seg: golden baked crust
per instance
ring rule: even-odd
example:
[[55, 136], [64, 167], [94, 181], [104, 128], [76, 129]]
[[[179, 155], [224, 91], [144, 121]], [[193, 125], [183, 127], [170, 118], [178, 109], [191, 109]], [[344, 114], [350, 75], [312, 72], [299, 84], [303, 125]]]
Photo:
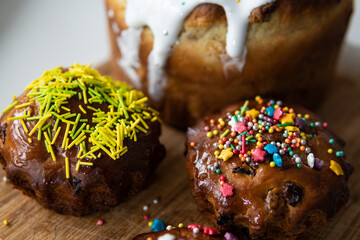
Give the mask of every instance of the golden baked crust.
[[[247, 49], [246, 63], [242, 71], [226, 66], [226, 60], [225, 42], [227, 27], [224, 12], [221, 7], [209, 4], [200, 5], [190, 14], [184, 23], [184, 27], [179, 37], [179, 43], [175, 45], [166, 68], [168, 80], [164, 90], [165, 95], [161, 102], [153, 102], [161, 111], [165, 121], [175, 126], [183, 128], [194, 123], [196, 119], [206, 114], [219, 110], [221, 106], [258, 94], [276, 96], [298, 102], [311, 106], [318, 100], [333, 77], [337, 55], [352, 11], [352, 0], [330, 1], [302, 1], [280, 0], [275, 3], [255, 9], [251, 14], [246, 43]], [[126, 1], [107, 0], [107, 9], [114, 10], [114, 17], [109, 19], [110, 38], [113, 55], [113, 65], [114, 73], [117, 77], [131, 82], [124, 72], [117, 64], [117, 60], [122, 57], [116, 39], [120, 33], [115, 33], [111, 26], [115, 22], [121, 30], [128, 28], [124, 20]], [[153, 39], [151, 31], [147, 27], [141, 35], [140, 58], [141, 66], [137, 71], [142, 83], [142, 90], [147, 92], [148, 86], [146, 77], [147, 73], [147, 58], [152, 49]]]
[[[231, 147], [223, 140], [224, 150], [219, 149], [220, 144], [219, 139], [226, 129], [230, 129], [228, 113], [233, 114], [243, 106], [244, 102], [223, 109], [220, 113], [209, 116], [199, 120], [195, 127], [188, 130], [186, 169], [191, 180], [192, 191], [202, 213], [208, 216], [210, 220], [220, 228], [245, 233], [255, 239], [295, 239], [300, 233], [312, 233], [320, 230], [348, 201], [349, 196], [347, 181], [353, 169], [340, 152], [343, 148], [343, 142], [320, 122], [318, 117], [301, 106], [283, 105], [294, 109], [296, 115], [301, 114], [303, 118], [309, 113], [309, 117], [305, 122], [295, 119], [293, 125], [307, 136], [304, 144], [296, 139], [302, 134], [297, 131], [298, 137], [290, 137], [300, 145], [291, 144], [283, 145], [286, 141], [285, 133], [290, 135], [290, 127], [288, 133], [284, 129], [280, 131], [276, 130], [271, 133], [266, 130], [261, 132], [261, 136], [255, 137], [260, 131], [254, 130], [253, 137], [246, 135], [248, 139], [258, 139], [253, 142], [249, 141], [246, 146], [249, 159], [238, 155], [241, 151], [224, 160], [226, 148], [235, 149], [237, 145], [236, 139], [239, 132], [234, 135], [230, 135], [231, 130], [226, 136], [227, 141], [231, 141]], [[282, 158], [282, 167], [275, 163], [273, 152], [268, 149], [266, 143], [277, 147], [276, 151]], [[220, 118], [224, 120], [224, 125], [216, 136], [207, 137], [207, 133], [217, 129], [217, 125]], [[341, 167], [343, 174], [338, 176], [329, 166], [334, 159]], [[251, 100], [248, 105], [250, 113], [252, 109], [260, 110], [267, 103], [261, 104]], [[308, 147], [318, 163], [312, 167], [307, 159], [309, 154]], [[227, 184], [232, 187], [232, 191], [224, 196], [222, 184]], [[246, 132], [249, 133], [254, 129], [246, 123]], [[265, 121], [266, 113], [263, 118], [256, 117], [256, 123], [260, 123], [259, 118]], [[215, 119], [215, 124], [210, 124], [211, 119]], [[261, 152], [265, 155], [258, 155], [254, 152]], [[300, 157], [300, 163], [297, 163], [296, 157]], [[276, 126], [282, 120], [271, 126]], [[328, 149], [332, 149], [331, 155]], [[221, 170], [216, 173], [215, 169]]]

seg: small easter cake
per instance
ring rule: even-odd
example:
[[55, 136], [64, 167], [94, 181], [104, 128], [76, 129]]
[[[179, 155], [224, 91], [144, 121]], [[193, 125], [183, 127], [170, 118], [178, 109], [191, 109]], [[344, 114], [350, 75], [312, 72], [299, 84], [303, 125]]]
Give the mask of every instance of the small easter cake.
[[79, 216], [110, 208], [136, 194], [148, 184], [150, 176], [165, 155], [165, 147], [158, 141], [161, 131], [158, 112], [146, 105], [147, 98], [140, 91], [134, 90], [126, 84], [101, 75], [89, 66], [75, 64], [67, 69], [59, 67], [47, 71], [39, 78], [33, 81], [18, 98], [14, 97], [13, 103], [4, 110], [0, 122], [0, 160], [5, 170], [7, 179], [19, 190], [38, 201], [41, 205], [61, 213]]
[[319, 117], [299, 105], [287, 105], [275, 100], [267, 101], [257, 96], [255, 100], [241, 102], [226, 108], [222, 112], [203, 118], [192, 128], [188, 128], [187, 139], [187, 154], [186, 167], [192, 182], [192, 190], [201, 211], [206, 215], [222, 230], [231, 230], [236, 233], [244, 234], [253, 239], [293, 239], [302, 233], [311, 233], [320, 229], [329, 221], [348, 200], [349, 196], [347, 181], [352, 172], [352, 167], [345, 159], [343, 151], [344, 143], [328, 129], [328, 123], [320, 121]]

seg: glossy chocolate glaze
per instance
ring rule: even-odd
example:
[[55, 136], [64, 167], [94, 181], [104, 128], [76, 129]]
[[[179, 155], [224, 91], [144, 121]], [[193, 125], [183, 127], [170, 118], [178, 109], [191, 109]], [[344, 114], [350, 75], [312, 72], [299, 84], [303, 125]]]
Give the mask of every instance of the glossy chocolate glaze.
[[211, 236], [207, 235], [202, 232], [200, 232], [196, 234], [194, 234], [192, 230], [185, 228], [178, 228], [168, 231], [164, 231], [147, 233], [141, 234], [134, 237], [133, 240], [148, 240], [149, 236], [150, 238], [151, 236], [152, 240], [157, 240], [158, 238], [167, 234], [169, 234], [175, 237], [174, 239], [177, 240], [181, 240], [179, 239], [186, 240], [217, 240], [226, 239], [221, 235], [217, 235]]
[[[352, 166], [342, 157], [336, 157], [334, 152], [342, 150], [343, 142], [329, 130], [321, 127], [311, 129], [308, 124], [303, 131], [307, 133], [317, 133], [317, 136], [307, 141], [316, 158], [323, 160], [325, 164], [321, 170], [310, 168], [306, 163], [306, 154], [297, 148], [294, 153], [299, 155], [303, 162], [302, 167], [298, 168], [288, 154], [282, 155], [283, 167], [269, 167], [269, 154], [263, 163], [251, 163], [249, 168], [246, 163], [241, 162], [239, 156], [234, 156], [225, 162], [214, 157], [214, 151], [219, 150], [212, 145], [219, 140], [219, 136], [208, 138], [204, 126], [210, 126], [209, 120], [222, 117], [226, 122], [225, 129], [230, 129], [226, 113], [230, 112], [232, 114], [242, 106], [243, 102], [227, 108], [222, 112], [200, 120], [193, 128], [189, 128], [187, 135], [187, 141], [188, 151], [186, 165], [191, 181], [193, 193], [199, 205], [200, 210], [222, 229], [232, 229], [240, 232], [244, 230], [251, 237], [292, 239], [302, 232], [316, 230], [327, 222], [347, 202], [349, 195], [347, 184], [347, 180], [352, 171]], [[226, 182], [234, 186], [234, 195], [226, 198], [220, 193], [220, 176], [225, 176]], [[262, 137], [266, 142], [277, 141], [285, 141], [281, 133], [273, 132], [273, 134], [263, 132]], [[329, 168], [330, 160], [334, 160], [341, 165], [344, 172], [344, 176], [338, 176]], [[317, 116], [300, 106], [294, 106], [295, 113], [310, 114], [310, 122], [320, 121]], [[209, 168], [217, 162], [220, 166], [221, 174], [216, 173]], [[259, 110], [261, 106], [255, 101], [250, 101], [249, 108], [255, 108]], [[247, 146], [249, 150], [255, 148], [256, 143], [251, 143]], [[329, 142], [330, 138], [335, 139], [335, 143], [330, 146]], [[330, 148], [334, 149], [333, 155], [326, 152]], [[195, 143], [194, 147], [190, 146], [191, 141]], [[216, 128], [210, 127], [211, 131]]]
[[[137, 142], [124, 138], [124, 146], [128, 146], [128, 152], [116, 160], [111, 159], [106, 153], [101, 152], [101, 157], [91, 161], [93, 166], [80, 166], [79, 172], [75, 170], [78, 159], [76, 157], [80, 149], [77, 145], [66, 151], [61, 146], [66, 126], [64, 123], [60, 124], [61, 132], [53, 147], [57, 160], [53, 161], [50, 154], [46, 150], [44, 142], [37, 140], [37, 132], [31, 137], [32, 143], [27, 142], [29, 137], [22, 126], [20, 120], [7, 121], [8, 117], [22, 115], [24, 108], [20, 109], [13, 108], [1, 117], [0, 128], [0, 158], [5, 170], [8, 180], [25, 194], [36, 199], [45, 207], [50, 208], [60, 213], [70, 214], [78, 216], [89, 214], [101, 210], [106, 210], [114, 206], [137, 193], [148, 184], [152, 173], [165, 155], [165, 148], [159, 141], [161, 130], [159, 122], [147, 122], [150, 128], [146, 134], [139, 132]], [[71, 109], [73, 113], [79, 113], [79, 100], [73, 98], [64, 106]], [[65, 157], [69, 157], [70, 171], [70, 179], [65, 179]], [[35, 102], [26, 108], [32, 115], [38, 111], [39, 107]], [[18, 98], [19, 104], [27, 102], [26, 92]], [[37, 121], [26, 121], [27, 128], [31, 130]], [[83, 117], [91, 120], [93, 114], [89, 110]], [[107, 109], [107, 104], [93, 105], [102, 109]], [[51, 116], [52, 126], [54, 125], [56, 118]], [[81, 161], [90, 161], [85, 158]]]

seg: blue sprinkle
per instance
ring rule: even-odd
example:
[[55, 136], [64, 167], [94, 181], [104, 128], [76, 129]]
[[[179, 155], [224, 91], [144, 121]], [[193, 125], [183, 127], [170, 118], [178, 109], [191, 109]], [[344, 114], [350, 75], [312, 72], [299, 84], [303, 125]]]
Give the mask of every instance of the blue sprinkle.
[[274, 153], [273, 158], [273, 160], [278, 167], [282, 167], [282, 162], [283, 164], [281, 156], [277, 153]]
[[269, 154], [273, 154], [278, 152], [278, 150], [276, 146], [272, 144], [267, 144], [264, 148], [264, 150], [268, 152]]
[[271, 106], [267, 108], [266, 109], [268, 116], [273, 117], [274, 115], [275, 110], [274, 107]]
[[164, 221], [156, 219], [155, 219], [152, 225], [151, 224], [151, 229], [156, 232], [160, 231], [164, 231], [165, 230]]

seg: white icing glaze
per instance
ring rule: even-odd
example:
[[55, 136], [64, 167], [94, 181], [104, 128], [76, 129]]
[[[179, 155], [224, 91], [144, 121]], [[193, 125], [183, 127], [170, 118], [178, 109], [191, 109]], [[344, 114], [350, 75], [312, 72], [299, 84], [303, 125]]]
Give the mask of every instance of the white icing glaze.
[[136, 71], [136, 69], [140, 67], [139, 56], [139, 50], [141, 38], [142, 29], [130, 28], [122, 31], [120, 37], [117, 38], [118, 45], [123, 56], [117, 61], [119, 65], [132, 80], [133, 83], [136, 88], [140, 88], [141, 84], [140, 79]]
[[[245, 41], [248, 24], [248, 18], [254, 8], [276, 0], [242, 0], [238, 2], [235, 0], [139, 0], [127, 0], [126, 15], [125, 20], [130, 30], [137, 32], [142, 30], [144, 26], [148, 26], [152, 31], [154, 38], [153, 49], [149, 56], [148, 63], [148, 71], [149, 93], [152, 98], [159, 100], [164, 95], [162, 90], [165, 85], [167, 80], [164, 68], [166, 66], [167, 60], [177, 40], [185, 19], [199, 4], [208, 3], [216, 4], [222, 6], [225, 12], [228, 24], [228, 29], [226, 39], [226, 50], [228, 57], [222, 58], [225, 66], [224, 69], [225, 73], [227, 67], [235, 65], [241, 71], [245, 63], [246, 51]], [[139, 60], [139, 57], [134, 58], [133, 53], [139, 54], [139, 39], [136, 40], [134, 36], [130, 37], [121, 33], [121, 38], [128, 38], [124, 41], [117, 41], [121, 44], [126, 41], [128, 45], [124, 47], [119, 45], [124, 59], [119, 62], [126, 66], [125, 70], [136, 86], [140, 83], [139, 78], [134, 76], [134, 67], [140, 64], [128, 63], [123, 63], [129, 60]], [[131, 52], [131, 58], [126, 59], [127, 51]], [[137, 43], [135, 45], [129, 42], [130, 38]], [[129, 49], [130, 45], [138, 47], [134, 49]]]
[[176, 237], [174, 235], [167, 233], [162, 236], [158, 237], [158, 240], [176, 240]]

